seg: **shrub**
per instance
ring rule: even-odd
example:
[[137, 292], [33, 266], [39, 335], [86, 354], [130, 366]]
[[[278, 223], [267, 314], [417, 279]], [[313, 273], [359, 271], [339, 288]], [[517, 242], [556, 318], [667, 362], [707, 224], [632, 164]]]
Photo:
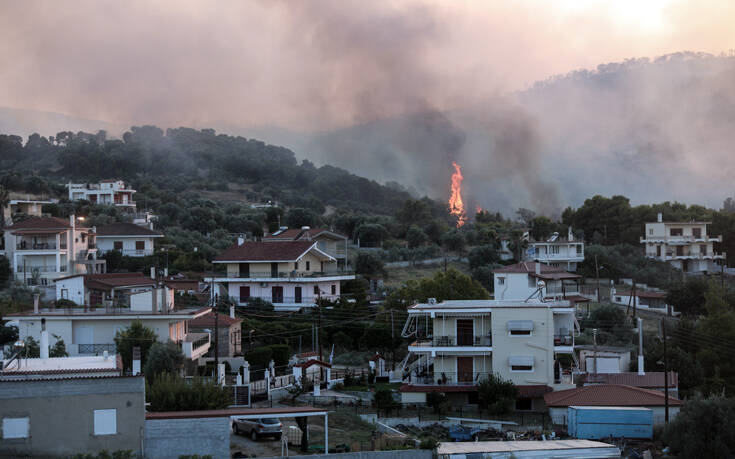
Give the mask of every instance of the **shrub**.
[[448, 404], [448, 397], [443, 393], [434, 391], [427, 394], [427, 403], [433, 410], [435, 414], [440, 414], [447, 408]]
[[715, 398], [708, 400], [693, 400], [686, 403], [677, 417], [666, 426], [663, 435], [663, 439], [671, 448], [673, 453], [680, 457], [732, 457], [735, 452], [735, 401], [726, 399]]
[[478, 395], [481, 407], [488, 409], [490, 413], [497, 414], [504, 414], [511, 411], [514, 402], [518, 393], [517, 387], [509, 380], [504, 380], [499, 374], [490, 374], [487, 380], [482, 381], [478, 386]]
[[57, 299], [55, 302], [55, 307], [60, 308], [72, 308], [77, 306], [77, 304], [73, 301], [66, 299]]
[[429, 437], [422, 440], [421, 441], [419, 447], [421, 449], [428, 449], [432, 450], [436, 448], [438, 446], [438, 442], [435, 438], [431, 437]]
[[146, 382], [146, 397], [150, 411], [176, 411], [221, 409], [225, 408], [233, 403], [231, 394], [224, 388], [212, 382], [198, 379], [188, 382], [179, 376], [166, 373], [154, 377], [151, 383]]
[[147, 358], [143, 367], [143, 372], [148, 380], [151, 381], [160, 374], [165, 373], [175, 374], [180, 370], [184, 363], [184, 356], [181, 350], [175, 343], [169, 341], [166, 343], [155, 342], [151, 347]]

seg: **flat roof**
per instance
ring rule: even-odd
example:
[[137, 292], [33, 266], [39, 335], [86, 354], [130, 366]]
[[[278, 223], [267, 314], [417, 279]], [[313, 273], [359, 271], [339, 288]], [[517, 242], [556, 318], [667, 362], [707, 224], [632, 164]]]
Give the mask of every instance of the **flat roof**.
[[38, 358], [20, 359], [20, 368], [18, 368], [14, 362], [11, 367], [3, 370], [0, 374], [6, 375], [19, 374], [54, 374], [87, 372], [122, 371], [122, 364], [121, 357], [115, 354], [111, 354], [106, 358], [103, 356], [85, 356], [63, 357], [54, 357], [46, 359]]
[[151, 420], [160, 419], [208, 418], [215, 417], [249, 417], [253, 418], [262, 417], [270, 417], [274, 418], [327, 415], [328, 410], [309, 407], [279, 407], [277, 408], [246, 408], [211, 410], [187, 411], [151, 412], [146, 412], [146, 418]]
[[132, 310], [129, 308], [112, 308], [108, 310], [105, 308], [97, 308], [93, 311], [89, 308], [85, 309], [81, 308], [71, 308], [41, 309], [38, 314], [31, 310], [7, 314], [3, 317], [8, 318], [26, 319], [29, 318], [42, 318], [57, 319], [81, 317], [89, 318], [98, 317], [103, 318], [126, 317], [137, 317], [166, 319], [171, 318], [182, 319], [195, 318], [210, 312], [212, 308], [206, 307], [204, 308], [198, 308], [182, 309], [164, 312], [157, 312], [142, 310]]
[[[439, 442], [437, 449], [437, 453], [441, 455], [456, 454], [479, 453], [485, 452], [490, 453], [532, 451], [551, 451], [581, 449], [596, 448], [613, 448], [617, 449], [614, 445], [590, 440], [555, 440], [537, 441], [529, 440], [527, 441], [490, 441], [468, 442]], [[618, 458], [620, 453], [618, 449], [618, 451]]]
[[522, 300], [446, 300], [435, 304], [423, 303], [418, 303], [408, 308], [417, 310], [444, 309], [459, 309], [478, 308], [478, 309], [511, 307], [514, 308], [522, 307], [535, 308], [569, 308], [573, 307], [572, 303], [568, 301], [551, 301], [541, 302], [537, 300], [526, 302]]

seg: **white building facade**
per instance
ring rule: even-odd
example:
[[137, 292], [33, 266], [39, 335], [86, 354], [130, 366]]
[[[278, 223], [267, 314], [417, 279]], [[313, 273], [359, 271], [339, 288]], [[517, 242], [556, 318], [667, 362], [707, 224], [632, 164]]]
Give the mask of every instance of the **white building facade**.
[[584, 262], [584, 248], [585, 244], [583, 240], [576, 240], [570, 227], [566, 238], [560, 237], [558, 233], [554, 233], [550, 238], [545, 241], [541, 241], [529, 240], [525, 259], [528, 261], [534, 261], [539, 262], [568, 271], [576, 272], [578, 263]]
[[712, 222], [663, 222], [662, 214], [658, 213], [658, 222], [645, 224], [645, 236], [639, 240], [645, 247], [646, 257], [653, 259], [670, 263], [673, 267], [682, 271], [694, 273], [701, 272], [710, 272], [719, 270], [726, 256], [725, 252], [719, 253], [715, 252], [713, 244], [722, 242], [722, 236], [711, 237], [707, 233], [707, 225]]
[[67, 186], [69, 193], [69, 201], [84, 200], [97, 204], [112, 205], [123, 208], [130, 211], [135, 211], [136, 205], [132, 195], [137, 191], [130, 188], [121, 180], [105, 180], [98, 183], [68, 183]]
[[554, 267], [544, 263], [536, 262], [521, 262], [493, 270], [495, 300], [525, 300], [532, 296], [544, 298], [550, 298], [567, 299], [567, 297], [579, 297], [578, 281], [582, 277], [576, 274], [569, 273], [560, 268]]
[[123, 256], [140, 257], [153, 255], [155, 249], [154, 244], [155, 239], [164, 237], [163, 235], [146, 227], [131, 223], [114, 223], [116, 224], [103, 225], [96, 228], [97, 246], [101, 253], [106, 253], [112, 251], [119, 251]]

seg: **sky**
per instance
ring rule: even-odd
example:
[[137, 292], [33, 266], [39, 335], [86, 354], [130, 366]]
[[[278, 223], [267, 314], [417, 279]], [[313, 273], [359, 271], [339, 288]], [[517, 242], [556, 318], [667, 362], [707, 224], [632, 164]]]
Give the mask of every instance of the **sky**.
[[463, 106], [510, 91], [527, 88], [537, 80], [602, 63], [688, 50], [719, 54], [735, 47], [735, 2], [727, 0], [699, 1], [657, 0], [522, 0], [507, 2], [453, 0], [441, 1], [227, 1], [137, 1], [115, 2], [85, 1], [64, 2], [0, 0], [0, 106], [56, 112], [123, 125], [150, 123], [166, 127], [184, 125], [202, 127], [212, 123], [240, 126], [271, 126], [300, 131], [326, 130], [431, 108], [443, 110]]

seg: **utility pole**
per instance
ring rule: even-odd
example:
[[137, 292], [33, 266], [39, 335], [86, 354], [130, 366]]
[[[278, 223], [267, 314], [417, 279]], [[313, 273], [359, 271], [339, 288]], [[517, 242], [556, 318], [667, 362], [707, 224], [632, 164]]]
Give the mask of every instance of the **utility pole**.
[[668, 371], [667, 350], [666, 323], [666, 319], [662, 318], [663, 349], [664, 351], [664, 372], [665, 394], [665, 423], [668, 424], [669, 420], [669, 390]]
[[597, 344], [596, 340], [597, 332], [597, 328], [593, 329], [593, 333], [594, 353], [594, 359], [593, 364], [594, 362], [593, 369], [593, 374], [597, 374]]
[[214, 319], [214, 349], [215, 369], [217, 377], [217, 383], [220, 384], [219, 377], [219, 365], [218, 335], [218, 313], [215, 306], [213, 307]]
[[599, 303], [601, 302], [600, 287], [599, 269], [597, 255], [595, 255], [595, 265], [596, 273], [597, 293], [597, 302]]
[[644, 366], [643, 343], [643, 320], [639, 317], [637, 320], [638, 324], [639, 334], [638, 359], [638, 375], [645, 375]]

